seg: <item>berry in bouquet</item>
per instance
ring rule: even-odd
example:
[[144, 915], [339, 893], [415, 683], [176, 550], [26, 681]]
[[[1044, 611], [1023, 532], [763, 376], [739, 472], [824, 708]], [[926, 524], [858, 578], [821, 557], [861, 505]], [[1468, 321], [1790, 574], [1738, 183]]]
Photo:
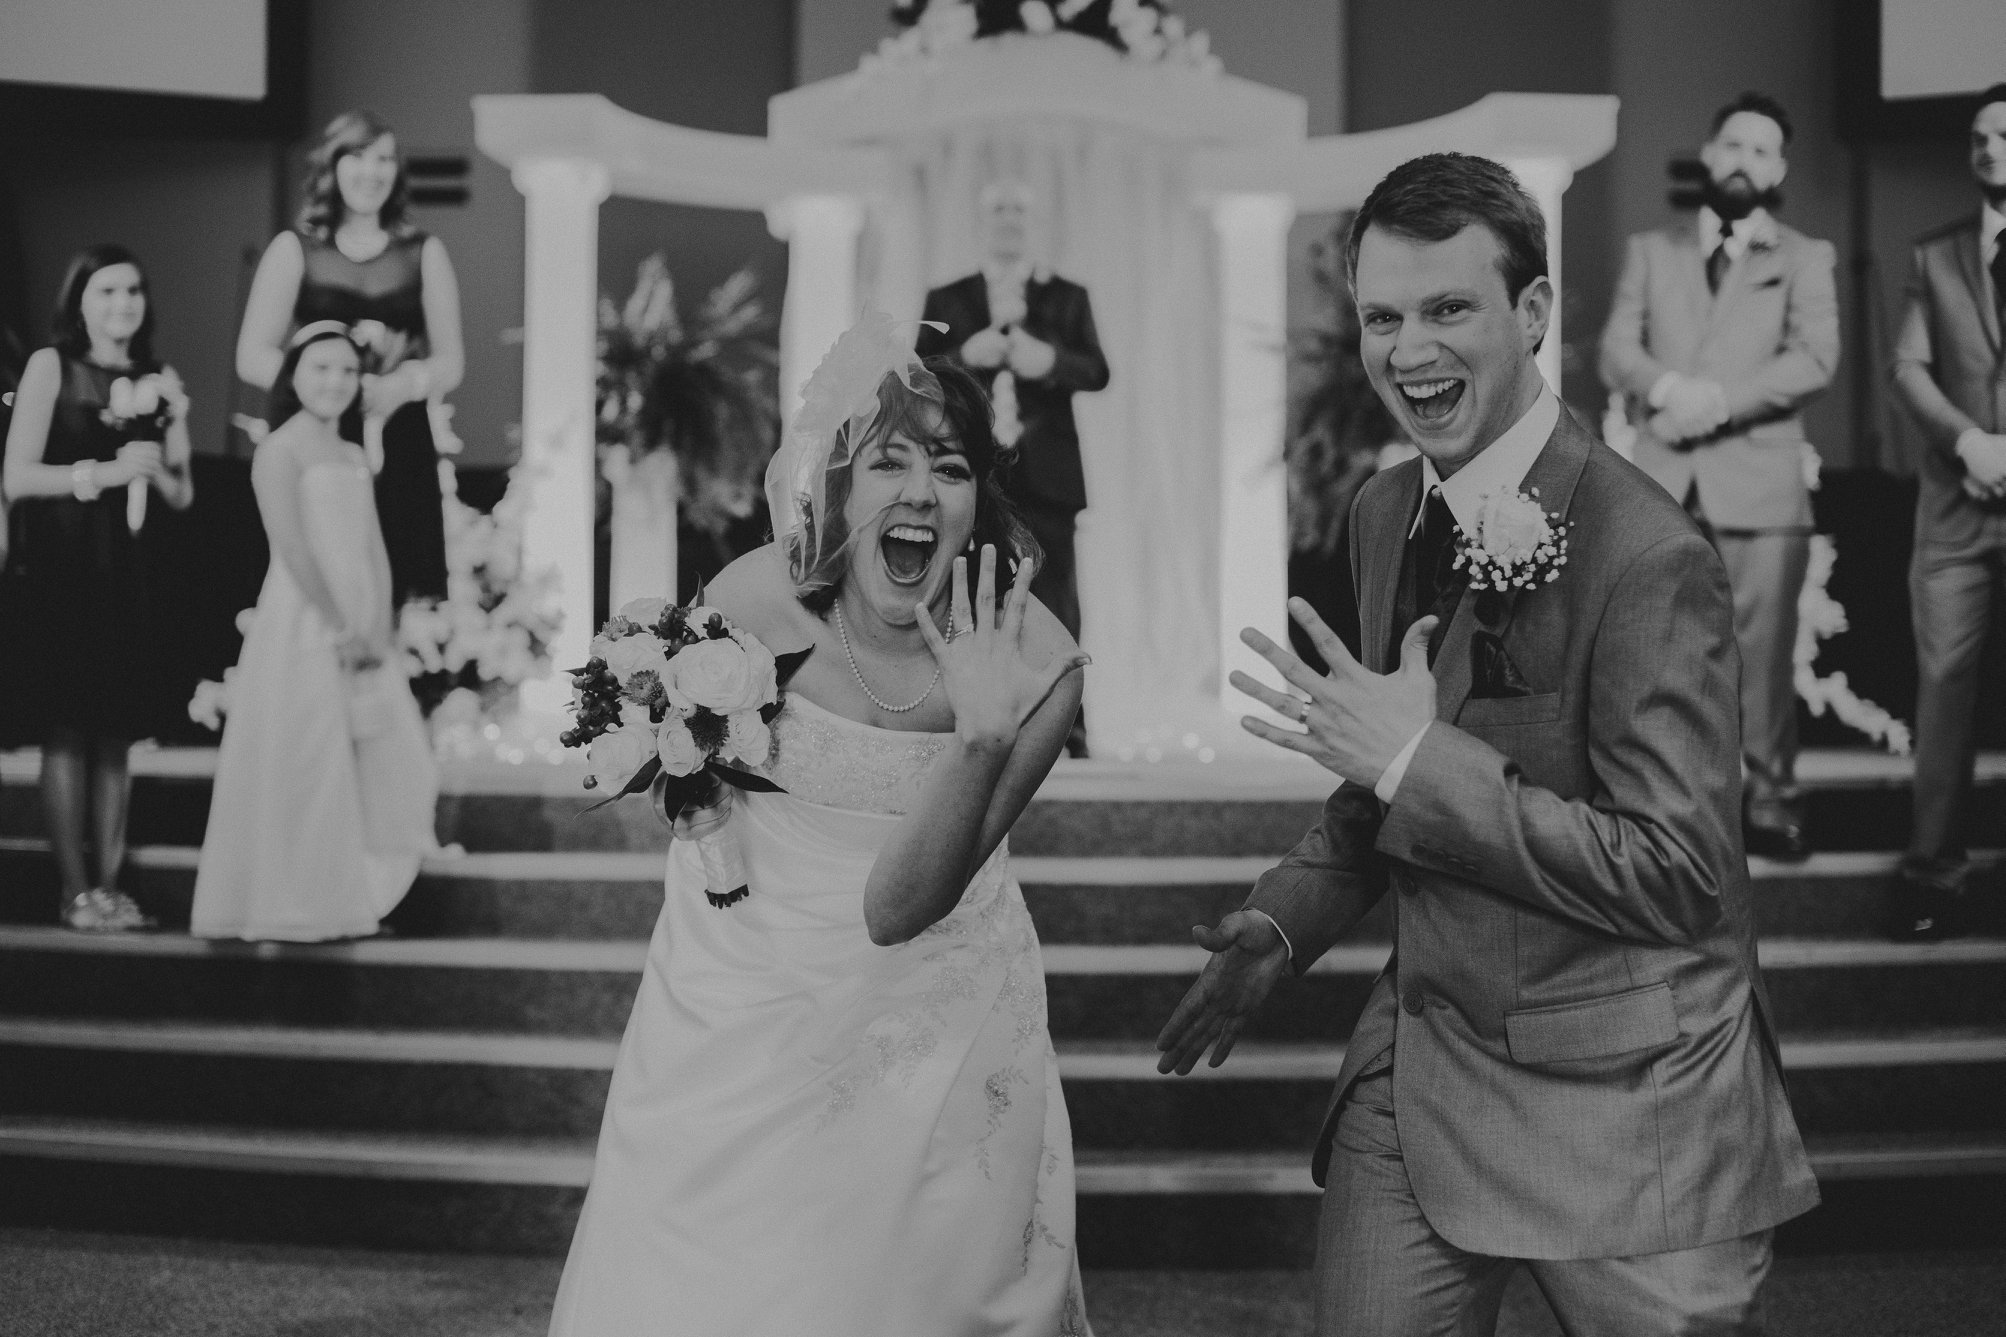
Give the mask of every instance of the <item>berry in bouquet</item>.
[[614, 790], [606, 802], [647, 791], [661, 820], [674, 826], [680, 816], [698, 846], [711, 903], [722, 909], [750, 893], [736, 836], [722, 820], [723, 785], [751, 792], [781, 792], [779, 786], [755, 772], [767, 762], [772, 746], [769, 726], [781, 709], [784, 685], [811, 651], [807, 649], [776, 657], [762, 643], [701, 602], [701, 591], [689, 606], [675, 606], [660, 598], [638, 599], [623, 606], [592, 641], [589, 663], [573, 671], [575, 724], [559, 740], [567, 747], [588, 747], [590, 773], [585, 787]]

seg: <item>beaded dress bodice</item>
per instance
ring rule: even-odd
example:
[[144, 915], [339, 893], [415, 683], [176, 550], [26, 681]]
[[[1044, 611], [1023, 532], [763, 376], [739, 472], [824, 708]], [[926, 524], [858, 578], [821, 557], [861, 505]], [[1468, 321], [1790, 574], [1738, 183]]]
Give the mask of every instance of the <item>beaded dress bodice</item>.
[[841, 717], [796, 694], [789, 694], [782, 710], [773, 723], [774, 751], [761, 771], [796, 799], [830, 807], [889, 815], [903, 815], [915, 806], [926, 778], [951, 735], [888, 730]]

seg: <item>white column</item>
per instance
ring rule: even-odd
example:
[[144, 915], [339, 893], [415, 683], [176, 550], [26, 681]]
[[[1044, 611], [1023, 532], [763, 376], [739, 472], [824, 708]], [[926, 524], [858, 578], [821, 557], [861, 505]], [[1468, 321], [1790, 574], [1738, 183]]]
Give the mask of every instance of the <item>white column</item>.
[[[830, 194], [792, 197], [768, 208], [768, 224], [773, 236], [789, 243], [789, 269], [781, 319], [779, 383], [783, 437], [799, 404], [802, 387], [836, 339], [857, 317], [857, 245], [865, 216], [862, 200], [854, 196]], [[775, 517], [776, 534], [792, 517]]]
[[1549, 277], [1554, 290], [1554, 300], [1547, 334], [1537, 357], [1538, 364], [1550, 386], [1558, 393], [1561, 388], [1561, 304], [1562, 206], [1564, 193], [1571, 183], [1574, 170], [1565, 159], [1556, 157], [1504, 158], [1504, 164], [1514, 173], [1540, 206], [1546, 221]]
[[679, 465], [672, 451], [660, 447], [634, 459], [623, 449], [608, 451], [604, 470], [611, 492], [608, 606], [614, 612], [633, 599], [651, 597], [677, 599], [678, 567]]
[[529, 568], [554, 567], [559, 572], [563, 621], [551, 648], [554, 677], [526, 686], [525, 705], [538, 709], [562, 709], [570, 700], [570, 683], [561, 670], [584, 664], [593, 628], [593, 542], [597, 470], [594, 439], [598, 281], [597, 268], [598, 206], [611, 190], [608, 170], [596, 161], [546, 158], [517, 163], [511, 177], [526, 199], [526, 223], [522, 467], [529, 498], [525, 516], [524, 561]]
[[1225, 681], [1234, 667], [1269, 680], [1273, 671], [1238, 639], [1241, 628], [1252, 625], [1283, 645], [1287, 643], [1287, 486], [1283, 451], [1286, 431], [1286, 242], [1295, 207], [1288, 195], [1238, 193], [1220, 196], [1211, 203], [1212, 220], [1219, 239], [1220, 357], [1220, 627], [1220, 703], [1233, 716], [1245, 713], [1249, 700]]

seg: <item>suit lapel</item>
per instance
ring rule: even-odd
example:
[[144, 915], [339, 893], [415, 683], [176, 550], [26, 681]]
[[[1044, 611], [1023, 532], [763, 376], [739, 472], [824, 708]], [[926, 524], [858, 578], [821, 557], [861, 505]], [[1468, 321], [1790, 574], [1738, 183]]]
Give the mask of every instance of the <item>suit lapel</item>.
[[1957, 233], [1956, 244], [1959, 266], [1970, 291], [1991, 350], [1995, 356], [2001, 351], [2002, 339], [1998, 310], [1990, 292], [1981, 252], [1979, 225], [1974, 225]]
[[1418, 458], [1396, 466], [1387, 503], [1358, 513], [1360, 525], [1358, 586], [1359, 590], [1361, 661], [1376, 673], [1390, 671], [1385, 651], [1393, 634], [1391, 624], [1396, 606], [1408, 531], [1420, 504], [1421, 465]]
[[[1466, 592], [1457, 606], [1435, 662], [1438, 700], [1437, 719], [1454, 724], [1473, 686], [1472, 640], [1479, 623], [1502, 639], [1521, 598], [1538, 596], [1541, 591], [1536, 588], [1501, 592]], [[1553, 432], [1519, 488], [1535, 494], [1543, 511], [1557, 512], [1566, 523], [1573, 493], [1589, 453], [1591, 438], [1575, 421], [1564, 403]], [[1560, 579], [1567, 579], [1565, 566]]]

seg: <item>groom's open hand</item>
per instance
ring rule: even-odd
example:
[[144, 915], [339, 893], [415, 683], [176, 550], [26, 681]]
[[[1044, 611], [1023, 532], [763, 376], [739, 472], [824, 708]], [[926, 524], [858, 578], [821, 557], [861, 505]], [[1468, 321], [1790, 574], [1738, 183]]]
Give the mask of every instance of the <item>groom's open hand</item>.
[[1305, 601], [1291, 597], [1288, 609], [1330, 667], [1329, 675], [1318, 675], [1291, 652], [1251, 627], [1243, 629], [1240, 639], [1274, 666], [1297, 693], [1279, 692], [1236, 670], [1230, 676], [1231, 685], [1277, 712], [1306, 726], [1300, 733], [1249, 715], [1242, 718], [1243, 727], [1267, 741], [1308, 756], [1341, 777], [1371, 789], [1409, 741], [1436, 718], [1437, 687], [1427, 660], [1427, 641], [1439, 619], [1430, 615], [1412, 624], [1402, 644], [1400, 667], [1385, 676], [1366, 670]]
[[1256, 1011], [1288, 964], [1288, 945], [1273, 921], [1258, 911], [1238, 910], [1227, 915], [1214, 930], [1193, 926], [1193, 939], [1213, 954], [1200, 975], [1166, 1023], [1157, 1040], [1160, 1073], [1188, 1074], [1209, 1044], [1213, 1050], [1208, 1065], [1216, 1068], [1225, 1061], [1247, 1019]]

